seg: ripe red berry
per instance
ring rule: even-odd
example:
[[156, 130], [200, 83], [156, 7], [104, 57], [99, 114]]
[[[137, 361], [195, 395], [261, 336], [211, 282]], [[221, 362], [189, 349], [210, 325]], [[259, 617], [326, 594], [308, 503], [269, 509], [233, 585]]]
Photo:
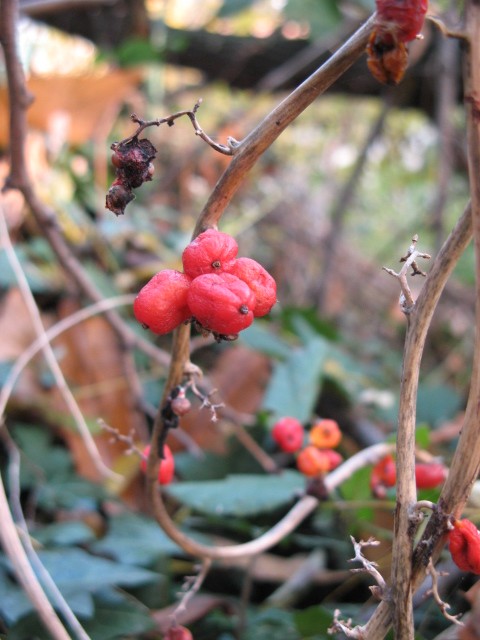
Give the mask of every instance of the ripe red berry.
[[196, 237], [185, 249], [182, 256], [182, 260], [185, 273], [193, 279], [203, 274], [222, 273], [230, 262], [235, 259], [238, 252], [238, 247], [237, 243], [233, 237], [227, 234], [214, 229], [208, 229]]
[[312, 445], [309, 445], [300, 451], [297, 457], [297, 467], [301, 473], [309, 477], [313, 477], [329, 471], [331, 462], [329, 456], [326, 452]]
[[291, 453], [298, 451], [303, 444], [304, 436], [304, 427], [298, 420], [292, 417], [284, 417], [277, 421], [272, 428], [271, 434], [273, 439], [283, 451]]
[[245, 258], [239, 258], [227, 265], [226, 270], [246, 283], [254, 293], [256, 298], [256, 304], [253, 312], [255, 317], [260, 317], [268, 314], [273, 306], [276, 302], [276, 283], [273, 277], [256, 261], [252, 259], [243, 257]]
[[376, 30], [386, 34], [390, 34], [399, 42], [408, 42], [415, 39], [422, 29], [425, 17], [428, 7], [428, 0], [376, 0], [377, 15], [376, 26]]
[[169, 629], [164, 637], [164, 640], [193, 640], [193, 636], [189, 630], [185, 627], [180, 625], [176, 625]]
[[328, 471], [331, 471], [337, 467], [343, 462], [343, 458], [341, 454], [336, 451], [332, 449], [322, 449], [322, 451], [327, 457], [329, 461], [330, 465]]
[[372, 470], [370, 478], [370, 487], [374, 495], [379, 498], [384, 498], [386, 495], [386, 488], [395, 486], [396, 480], [396, 468], [394, 459], [392, 455], [388, 454], [375, 464]]
[[440, 463], [417, 463], [415, 466], [416, 485], [418, 489], [431, 489], [443, 484], [447, 476], [447, 470], [445, 466]]
[[[160, 462], [158, 473], [158, 478], [159, 484], [164, 485], [170, 484], [174, 476], [175, 462], [173, 455], [169, 446], [164, 443], [163, 450], [164, 457], [160, 460]], [[146, 473], [147, 465], [147, 459], [150, 452], [150, 445], [147, 445], [143, 451], [143, 457], [140, 464], [140, 468], [143, 473]]]
[[207, 274], [199, 276], [192, 281], [188, 294], [187, 301], [192, 314], [202, 327], [220, 335], [231, 335], [235, 334], [251, 325], [253, 321], [253, 310], [255, 306], [255, 298], [254, 294], [247, 284], [235, 276], [227, 273]]
[[191, 281], [186, 275], [178, 271], [167, 269], [158, 273], [141, 289], [134, 302], [133, 307], [134, 314], [137, 320], [156, 334], [164, 334], [168, 333], [190, 318], [192, 314], [187, 303], [187, 296]]
[[450, 551], [452, 558], [455, 563], [461, 570], [471, 572], [476, 574], [480, 574], [480, 533], [472, 522], [466, 519], [459, 520], [455, 519], [453, 523], [453, 529], [448, 533]]
[[309, 436], [310, 443], [319, 448], [333, 449], [341, 442], [342, 434], [338, 424], [335, 420], [329, 419], [323, 419], [316, 422], [310, 429]]

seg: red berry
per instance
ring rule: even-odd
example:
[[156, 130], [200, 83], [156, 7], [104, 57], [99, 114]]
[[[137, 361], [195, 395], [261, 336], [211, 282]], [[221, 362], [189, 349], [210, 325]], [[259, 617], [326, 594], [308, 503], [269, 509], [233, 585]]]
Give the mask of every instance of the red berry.
[[193, 640], [193, 636], [189, 630], [185, 627], [180, 625], [176, 625], [169, 629], [164, 637], [164, 640]]
[[254, 293], [256, 297], [256, 304], [253, 312], [255, 317], [260, 317], [268, 314], [273, 306], [276, 302], [276, 283], [273, 277], [255, 260], [248, 258], [239, 258], [228, 264], [226, 270], [246, 283]]
[[271, 433], [273, 439], [283, 451], [291, 453], [299, 450], [303, 444], [304, 434], [304, 429], [302, 424], [296, 419], [292, 417], [284, 417], [276, 422], [273, 427]]
[[178, 271], [166, 269], [156, 274], [141, 290], [134, 301], [133, 308], [134, 314], [137, 320], [156, 334], [164, 334], [168, 333], [190, 318], [192, 314], [187, 304], [187, 296], [191, 281], [186, 275]]
[[[175, 463], [173, 455], [168, 445], [165, 444], [163, 448], [163, 454], [164, 456], [160, 461], [158, 473], [158, 480], [160, 485], [168, 485], [172, 480], [174, 475]], [[143, 451], [143, 457], [140, 464], [141, 471], [146, 474], [147, 465], [147, 461], [150, 451], [150, 445], [147, 445]]]
[[386, 34], [390, 34], [399, 42], [407, 42], [415, 39], [422, 29], [428, 6], [428, 0], [376, 0], [377, 14], [376, 26], [377, 32], [381, 32]]
[[202, 327], [216, 333], [223, 335], [230, 335], [235, 334], [251, 325], [253, 321], [253, 310], [255, 306], [255, 296], [247, 284], [235, 276], [227, 273], [218, 274], [207, 274], [199, 276], [192, 281], [188, 294], [187, 301], [192, 314]]
[[319, 448], [331, 449], [336, 447], [341, 442], [342, 434], [338, 424], [335, 420], [327, 419], [322, 419], [315, 423], [310, 430], [309, 435], [309, 439], [312, 444]]
[[238, 247], [237, 243], [233, 237], [227, 234], [214, 229], [210, 229], [198, 235], [185, 249], [182, 256], [182, 260], [185, 273], [193, 279], [203, 274], [220, 273], [224, 271], [229, 262], [234, 260], [238, 252]]
[[449, 545], [452, 558], [455, 563], [461, 570], [471, 572], [476, 574], [480, 574], [480, 533], [472, 522], [466, 519], [453, 521], [453, 528], [449, 533]]
[[341, 454], [336, 451], [332, 449], [322, 449], [322, 451], [327, 457], [329, 461], [330, 465], [328, 471], [331, 471], [337, 467], [343, 462], [343, 458]]
[[384, 498], [386, 495], [386, 488], [395, 486], [396, 480], [396, 468], [394, 459], [392, 455], [388, 454], [378, 462], [374, 466], [371, 473], [370, 482], [370, 487], [374, 495], [379, 498]]
[[317, 476], [330, 470], [330, 461], [329, 456], [326, 452], [312, 445], [309, 445], [299, 452], [297, 459], [297, 467], [301, 473], [309, 477]]
[[417, 463], [415, 467], [416, 486], [420, 489], [429, 489], [434, 488], [442, 484], [446, 478], [447, 474], [447, 470], [445, 466], [439, 463]]

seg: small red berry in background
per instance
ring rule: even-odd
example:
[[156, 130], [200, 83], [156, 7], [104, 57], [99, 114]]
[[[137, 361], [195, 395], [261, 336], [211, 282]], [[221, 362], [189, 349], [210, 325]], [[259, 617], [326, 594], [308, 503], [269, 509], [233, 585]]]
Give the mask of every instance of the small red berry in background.
[[273, 439], [284, 452], [292, 453], [297, 451], [302, 447], [304, 438], [304, 427], [298, 420], [292, 417], [283, 417], [274, 424], [271, 433]]
[[480, 574], [480, 533], [474, 524], [467, 519], [458, 520], [456, 518], [453, 523], [453, 529], [449, 531], [449, 546], [451, 555], [454, 562], [461, 570], [471, 572], [476, 574]]
[[417, 463], [415, 466], [416, 485], [418, 489], [429, 489], [437, 487], [443, 483], [447, 476], [447, 468], [440, 463]]
[[219, 273], [223, 272], [228, 264], [235, 259], [238, 252], [238, 245], [234, 238], [228, 234], [219, 231], [215, 229], [210, 229], [198, 235], [185, 249], [182, 255], [182, 260], [185, 273], [192, 279], [204, 274]]
[[253, 321], [253, 311], [256, 303], [254, 294], [247, 284], [235, 276], [227, 273], [207, 274], [196, 277], [191, 283], [187, 296], [188, 305], [195, 319], [206, 329], [222, 335], [230, 335], [235, 334], [251, 325]]
[[[174, 457], [168, 445], [164, 444], [163, 451], [164, 456], [160, 461], [158, 473], [158, 478], [159, 484], [164, 485], [170, 484], [174, 476], [175, 464]], [[143, 457], [140, 464], [140, 468], [143, 473], [146, 473], [147, 465], [147, 461], [150, 451], [150, 445], [147, 445], [143, 451]]]
[[322, 453], [327, 456], [330, 464], [328, 471], [331, 471], [339, 466], [343, 461], [343, 456], [338, 452], [332, 449], [322, 449]]
[[309, 434], [309, 440], [311, 444], [319, 448], [332, 449], [338, 446], [342, 438], [342, 434], [338, 424], [335, 420], [327, 419], [323, 419], [316, 422], [311, 428]]
[[148, 283], [141, 289], [134, 302], [133, 307], [134, 315], [139, 322], [156, 334], [164, 334], [168, 333], [190, 318], [192, 314], [187, 303], [187, 297], [191, 281], [189, 277], [179, 271], [167, 269], [155, 274]]
[[189, 630], [185, 627], [180, 625], [176, 625], [170, 628], [164, 636], [164, 640], [193, 640], [193, 636]]
[[254, 317], [261, 317], [269, 313], [276, 302], [276, 283], [273, 277], [256, 261], [249, 258], [243, 257], [235, 260], [228, 265], [226, 269], [230, 274], [234, 275], [246, 283], [254, 293], [256, 298], [256, 303], [253, 311]]
[[389, 454], [385, 456], [375, 464], [372, 470], [370, 478], [370, 487], [373, 495], [379, 498], [385, 498], [386, 494], [386, 488], [395, 486], [396, 480], [396, 470], [395, 461], [392, 455]]
[[300, 472], [309, 477], [313, 477], [330, 471], [331, 467], [331, 462], [329, 454], [324, 450], [319, 449], [315, 446], [309, 445], [298, 453], [297, 460], [297, 467]]

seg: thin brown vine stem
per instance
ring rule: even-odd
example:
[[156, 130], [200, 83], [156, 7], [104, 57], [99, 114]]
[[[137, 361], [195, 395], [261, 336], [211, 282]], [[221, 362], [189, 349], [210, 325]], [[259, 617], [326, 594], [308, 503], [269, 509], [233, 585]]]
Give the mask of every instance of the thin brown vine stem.
[[[248, 172], [266, 150], [301, 113], [357, 60], [364, 51], [375, 20], [375, 13], [365, 24], [361, 26], [343, 46], [334, 53], [328, 61], [324, 64], [276, 107], [244, 140], [235, 147], [233, 160], [220, 179], [200, 215], [193, 233], [193, 238], [208, 227], [215, 227], [228, 204]], [[190, 358], [189, 346], [190, 326], [182, 325], [175, 332], [169, 373], [152, 432], [152, 443], [162, 442], [165, 436], [161, 410], [172, 388], [182, 383]], [[167, 513], [157, 486], [158, 446], [151, 446], [147, 467], [147, 494], [152, 505], [157, 519], [160, 524], [165, 520], [165, 525], [172, 531], [172, 522], [164, 517]]]
[[[410, 316], [410, 324], [407, 341], [405, 346], [404, 373], [405, 402], [410, 398], [416, 401], [416, 391], [418, 387], [418, 371], [432, 317], [446, 283], [460, 257], [470, 242], [472, 235], [472, 210], [469, 204], [434, 260], [426, 282], [417, 299], [413, 312]], [[467, 474], [463, 473], [464, 465], [475, 459], [475, 467], [480, 459], [480, 437], [476, 434], [476, 441], [467, 436], [467, 432], [477, 431], [480, 421], [475, 425], [467, 413], [459, 442], [449, 474], [441, 493], [439, 504], [446, 513], [453, 511], [457, 504], [462, 510], [476, 475], [475, 468], [466, 469]], [[444, 546], [445, 538], [442, 534], [442, 515], [435, 512], [430, 519], [415, 552], [413, 559], [413, 569], [410, 576], [412, 592], [417, 588], [425, 577], [426, 565], [424, 554], [418, 553], [418, 549], [432, 550], [431, 555], [436, 558]], [[391, 603], [381, 602], [365, 627], [366, 636], [371, 640], [382, 640], [393, 622]], [[480, 384], [475, 373], [475, 381], [472, 377], [471, 398], [480, 396]], [[469, 399], [470, 413], [474, 401]], [[392, 569], [392, 584], [396, 576]], [[433, 538], [434, 545], [426, 545]], [[409, 475], [403, 482], [410, 482]], [[408, 556], [411, 553], [408, 545]], [[406, 544], [410, 545], [409, 537]]]
[[194, 233], [194, 237], [207, 228], [216, 226], [226, 208], [247, 174], [262, 155], [280, 135], [298, 116], [336, 81], [363, 53], [375, 21], [375, 13], [315, 72], [290, 94], [245, 138], [236, 146], [233, 160], [216, 185], [200, 215]]

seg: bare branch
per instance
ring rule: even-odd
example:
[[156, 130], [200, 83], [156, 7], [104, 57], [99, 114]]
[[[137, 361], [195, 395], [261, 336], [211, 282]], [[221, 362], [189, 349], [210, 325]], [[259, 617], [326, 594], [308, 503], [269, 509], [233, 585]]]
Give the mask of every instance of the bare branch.
[[432, 560], [430, 557], [427, 569], [427, 573], [431, 576], [432, 582], [432, 587], [428, 593], [432, 595], [435, 601], [438, 605], [444, 617], [455, 624], [461, 626], [465, 626], [463, 622], [459, 620], [460, 614], [454, 615], [448, 614], [448, 609], [450, 609], [450, 605], [442, 600], [439, 594], [438, 589], [438, 579], [439, 575], [446, 575], [444, 574], [439, 574], [435, 568]]

